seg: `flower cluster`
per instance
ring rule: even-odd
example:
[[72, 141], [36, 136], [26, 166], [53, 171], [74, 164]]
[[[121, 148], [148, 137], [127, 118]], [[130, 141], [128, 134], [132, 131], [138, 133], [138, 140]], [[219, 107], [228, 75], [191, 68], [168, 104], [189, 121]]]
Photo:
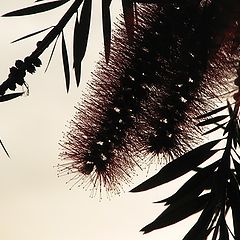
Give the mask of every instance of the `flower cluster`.
[[27, 57], [23, 60], [25, 61], [20, 60], [16, 60], [15, 64], [16, 65], [10, 68], [10, 72], [8, 76], [8, 79], [1, 84], [0, 87], [0, 95], [4, 95], [5, 93], [8, 89], [14, 91], [18, 85], [22, 86], [25, 82], [24, 77], [26, 76], [26, 72], [28, 72], [32, 74], [36, 71], [36, 67], [40, 67], [41, 65], [42, 64], [40, 59], [38, 58]]
[[[236, 22], [239, 16], [230, 10], [221, 2], [215, 6], [213, 2], [206, 5], [185, 3], [179, 4], [177, 0], [160, 4], [154, 7], [139, 5], [138, 12], [138, 19], [132, 44], [128, 44], [125, 30], [121, 24], [113, 33], [111, 52], [108, 64], [104, 60], [100, 60], [93, 75], [93, 79], [89, 84], [88, 92], [79, 106], [75, 117], [71, 124], [69, 132], [64, 135], [64, 139], [61, 143], [62, 149], [60, 156], [63, 161], [59, 166], [59, 173], [74, 174], [73, 180], [78, 184], [82, 181], [96, 188], [100, 186], [105, 187], [107, 191], [118, 191], [122, 182], [128, 182], [132, 175], [135, 166], [143, 163], [138, 160], [152, 158], [163, 154], [165, 160], [180, 155], [197, 143], [199, 138], [199, 131], [195, 125], [196, 121], [195, 117], [211, 108], [213, 103], [208, 99], [216, 97], [219, 92], [231, 85], [228, 80], [233, 74], [236, 61], [235, 54], [237, 47], [233, 43], [240, 26]], [[222, 15], [228, 16], [223, 25]]]

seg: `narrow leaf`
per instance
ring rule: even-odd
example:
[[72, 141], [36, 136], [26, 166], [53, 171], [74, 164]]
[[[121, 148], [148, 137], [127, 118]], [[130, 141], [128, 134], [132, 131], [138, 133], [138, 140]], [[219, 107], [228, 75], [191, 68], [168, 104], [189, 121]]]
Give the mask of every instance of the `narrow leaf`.
[[199, 211], [205, 207], [210, 198], [211, 195], [212, 194], [208, 193], [206, 194], [196, 198], [184, 199], [181, 201], [176, 203], [172, 203], [162, 214], [151, 223], [143, 228], [144, 229], [140, 229], [145, 233], [147, 233], [152, 231], [158, 229], [174, 224], [182, 220]]
[[197, 126], [203, 126], [216, 123], [223, 120], [228, 117], [230, 116], [228, 115], [222, 115], [220, 116], [214, 117], [203, 121], [197, 124]]
[[111, 22], [110, 9], [110, 5], [112, 1], [113, 0], [102, 0], [102, 14], [103, 28], [104, 46], [105, 52], [105, 56], [106, 62], [108, 62], [110, 53], [111, 37]]
[[92, 0], [85, 0], [81, 11], [80, 21], [78, 23], [78, 16], [77, 16], [75, 25], [74, 34], [74, 65], [76, 80], [77, 85], [78, 87], [80, 83], [81, 73], [81, 63], [86, 51], [89, 33], [91, 16]]
[[64, 4], [70, 0], [58, 0], [60, 1], [56, 1], [44, 3], [37, 5], [21, 9], [4, 14], [3, 17], [15, 16], [19, 16], [28, 15], [39, 13], [51, 10], [52, 9], [56, 8]]
[[225, 126], [228, 122], [228, 121], [221, 124], [216, 123], [217, 126], [203, 133], [203, 135], [206, 135], [216, 131], [222, 128], [223, 129], [225, 129], [224, 124]]
[[195, 224], [185, 236], [183, 239], [184, 240], [201, 240], [206, 239], [206, 233], [209, 225], [213, 217], [215, 210], [216, 206], [215, 206], [214, 202], [209, 202], [207, 206], [205, 207], [198, 220]]
[[65, 75], [66, 87], [67, 92], [69, 91], [70, 81], [70, 73], [69, 66], [68, 55], [65, 41], [64, 34], [62, 31], [62, 55], [64, 70]]
[[225, 106], [223, 106], [213, 110], [204, 114], [198, 116], [197, 119], [205, 118], [213, 115], [221, 111], [222, 111], [228, 107], [227, 105]]
[[219, 161], [217, 161], [199, 171], [186, 182], [176, 193], [169, 197], [163, 200], [159, 201], [159, 203], [164, 202], [166, 202], [166, 204], [171, 204], [175, 202], [181, 201], [184, 198], [196, 197], [202, 192], [205, 190], [205, 186], [211, 185], [212, 181], [213, 181], [214, 171], [217, 167], [219, 165]]
[[53, 26], [46, 28], [39, 31], [35, 32], [32, 33], [17, 39], [11, 42], [12, 43], [18, 42], [19, 41], [33, 36], [41, 33], [51, 28], [53, 28]]
[[240, 183], [240, 165], [237, 161], [233, 159], [233, 161], [236, 172], [238, 182]]
[[52, 59], [56, 46], [58, 39], [60, 35], [59, 34], [56, 38], [54, 45], [49, 58], [45, 71], [46, 72], [47, 71]]
[[23, 95], [23, 92], [18, 92], [20, 93], [16, 93], [6, 94], [2, 96], [0, 96], [0, 102], [3, 102], [11, 100], [20, 96]]
[[79, 37], [81, 33], [79, 25], [78, 14], [77, 12], [76, 17], [74, 29], [73, 44], [73, 67], [75, 71], [75, 76], [77, 84], [79, 81], [80, 83], [81, 67], [81, 60], [79, 54], [80, 50], [79, 49], [79, 45], [80, 37]]
[[239, 205], [240, 201], [240, 195], [239, 186], [237, 182], [234, 178], [233, 175], [230, 179], [230, 183], [228, 185], [228, 195], [230, 203], [231, 209], [232, 207], [232, 212], [233, 224], [234, 228], [235, 240], [240, 240], [240, 209]]
[[158, 173], [141, 184], [135, 188], [131, 190], [131, 192], [135, 192], [144, 191], [158, 186], [173, 180], [181, 176], [195, 168], [215, 154], [218, 150], [211, 150], [215, 145], [221, 141], [221, 139], [217, 140], [215, 140], [202, 145], [190, 151], [174, 160], [162, 168]]
[[236, 134], [235, 138], [239, 146], [240, 146], [240, 130], [239, 121], [236, 120], [236, 133], [234, 134]]
[[125, 24], [128, 37], [130, 44], [133, 40], [134, 30], [134, 8], [133, 1], [126, 0], [122, 0], [122, 4], [124, 17]]
[[0, 143], [7, 156], [10, 158], [10, 156], [7, 150], [1, 140], [0, 139]]
[[228, 111], [230, 116], [233, 116], [234, 112], [234, 111], [231, 106], [231, 105], [227, 99], [227, 103]]
[[222, 240], [229, 240], [228, 228], [227, 227], [226, 222], [224, 217], [221, 217], [220, 226], [220, 234], [219, 238]]

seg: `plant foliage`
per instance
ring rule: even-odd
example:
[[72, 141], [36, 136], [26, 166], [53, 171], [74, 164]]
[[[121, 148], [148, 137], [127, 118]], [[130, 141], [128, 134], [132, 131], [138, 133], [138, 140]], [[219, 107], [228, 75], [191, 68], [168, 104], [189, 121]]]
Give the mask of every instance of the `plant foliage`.
[[[208, 238], [214, 240], [227, 240], [231, 237], [235, 239], [240, 240], [240, 156], [239, 152], [240, 142], [240, 113], [239, 109], [240, 103], [240, 66], [238, 65], [236, 71], [236, 76], [234, 83], [237, 88], [233, 97], [234, 101], [231, 105], [228, 100], [226, 105], [219, 107], [195, 117], [200, 122], [196, 125], [200, 128], [209, 128], [202, 135], [208, 135], [222, 129], [222, 138], [209, 141], [185, 153], [166, 165], [156, 174], [131, 190], [131, 192], [139, 192], [148, 190], [170, 182], [190, 172], [194, 174], [174, 194], [155, 203], [164, 203], [166, 208], [154, 221], [140, 230], [146, 233], [174, 224], [200, 211], [201, 213], [197, 221], [183, 239], [188, 240], [196, 239], [203, 240]], [[22, 60], [16, 60], [15, 65], [10, 68], [10, 72], [7, 78], [0, 86], [0, 102], [5, 102], [23, 95], [23, 92], [7, 93], [11, 91], [15, 91], [18, 85], [28, 88], [25, 79], [26, 73], [34, 73], [42, 64], [39, 56], [54, 42], [53, 47], [47, 67], [48, 68], [54, 53], [58, 39], [61, 37], [61, 49], [66, 89], [68, 93], [70, 86], [70, 62], [68, 49], [63, 30], [71, 18], [75, 17], [75, 23], [73, 27], [73, 66], [75, 73], [76, 85], [79, 86], [81, 77], [81, 64], [86, 52], [91, 25], [92, 5], [92, 0], [56, 0], [52, 1], [42, 0], [36, 0], [33, 6], [28, 7], [6, 13], [2, 17], [14, 17], [44, 13], [62, 6], [67, 3], [72, 3], [57, 24], [19, 38], [11, 43], [20, 41], [46, 31], [49, 31], [44, 38], [36, 43], [36, 47], [29, 56]], [[136, 4], [158, 4], [160, 0], [122, 0], [122, 10], [127, 34], [128, 44], [132, 44], [134, 38], [137, 12]], [[110, 6], [113, 0], [102, 0], [102, 22], [105, 56], [106, 63], [109, 63], [111, 52], [111, 45], [112, 34]], [[213, 1], [194, 1], [204, 8]], [[92, 172], [93, 164], [88, 163], [85, 172]], [[119, 111], [108, 111], [112, 115], [110, 123], [115, 115], [120, 115]], [[224, 18], [229, 16], [223, 16], [220, 26], [224, 28], [227, 23]], [[7, 155], [9, 155], [1, 140], [1, 145]], [[239, 49], [239, 33], [238, 32], [236, 40]], [[231, 213], [231, 222], [225, 217]], [[200, 54], [203, 59], [208, 59], [208, 51], [205, 57]], [[232, 0], [234, 4], [239, 7], [238, 1]], [[123, 174], [122, 166], [120, 166], [119, 174]], [[205, 42], [206, 46], [212, 46], [210, 42]], [[225, 144], [223, 148], [216, 147], [221, 145]], [[168, 54], [165, 50], [162, 54]], [[116, 123], [120, 123], [118, 117]], [[106, 169], [102, 169], [104, 173]]]
[[[239, 129], [239, 103], [235, 103], [234, 110], [228, 102], [228, 115], [223, 114], [216, 117], [212, 116], [227, 108], [226, 106], [219, 108], [198, 117], [201, 126], [205, 125], [216, 124], [227, 117], [230, 119], [225, 123], [226, 127], [224, 133], [228, 136], [222, 139], [225, 143], [224, 149], [212, 149], [220, 140], [211, 141], [203, 145], [188, 152], [165, 166], [155, 175], [138, 186], [131, 191], [136, 192], [148, 190], [173, 180], [186, 173], [192, 171], [196, 172], [178, 191], [168, 198], [159, 201], [156, 203], [164, 203], [168, 207], [154, 221], [140, 230], [146, 233], [171, 225], [197, 212], [202, 211], [201, 215], [196, 223], [190, 230], [184, 238], [184, 240], [200, 239], [199, 240], [205, 239], [210, 235], [213, 239], [229, 239], [229, 235], [233, 235], [234, 239], [240, 239], [239, 231], [240, 221], [240, 188], [239, 175], [240, 157], [237, 151], [240, 146], [239, 138], [239, 134], [236, 134], [236, 129]], [[231, 208], [232, 216], [232, 223], [234, 230], [233, 234], [230, 229], [230, 223], [225, 218]], [[216, 153], [222, 154], [220, 158], [212, 156]], [[205, 163], [205, 167], [195, 168], [202, 163]], [[215, 161], [211, 164], [210, 158]]]

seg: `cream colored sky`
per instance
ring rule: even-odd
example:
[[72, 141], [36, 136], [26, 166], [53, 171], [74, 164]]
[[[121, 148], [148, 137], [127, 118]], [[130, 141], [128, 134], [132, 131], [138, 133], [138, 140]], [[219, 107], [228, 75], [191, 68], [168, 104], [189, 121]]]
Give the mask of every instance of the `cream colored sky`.
[[[30, 95], [0, 105], [1, 122], [0, 127], [0, 136], [11, 155], [11, 159], [7, 158], [1, 149], [0, 154], [0, 239], [5, 240], [106, 240], [159, 240], [180, 239], [190, 226], [188, 219], [180, 224], [145, 235], [139, 232], [141, 228], [156, 218], [163, 208], [159, 205], [151, 203], [167, 196], [176, 189], [180, 182], [158, 188], [149, 192], [131, 195], [128, 191], [146, 178], [146, 172], [140, 174], [120, 197], [116, 196], [111, 201], [107, 200], [100, 202], [96, 199], [89, 198], [89, 193], [80, 188], [75, 188], [70, 191], [69, 186], [65, 184], [65, 179], [58, 179], [54, 166], [58, 163], [58, 144], [67, 123], [72, 117], [74, 113], [74, 107], [80, 98], [84, 83], [77, 89], [74, 83], [66, 95], [59, 43], [58, 45], [48, 72], [44, 75], [44, 66], [35, 74], [26, 78], [30, 88]], [[16, 59], [23, 58], [33, 50], [36, 42], [45, 35], [40, 35], [10, 46], [11, 41], [26, 34], [46, 27], [55, 24], [69, 4], [67, 4], [57, 10], [35, 16], [12, 18], [0, 18], [1, 35], [0, 54], [0, 70], [1, 82], [7, 77], [9, 67], [13, 65]], [[94, 64], [98, 59], [98, 52], [102, 50], [101, 19], [99, 9], [94, 0], [94, 9], [92, 30], [86, 58], [84, 62], [83, 79], [90, 79], [90, 73], [94, 68]], [[0, 14], [32, 4], [34, 0], [12, 0], [10, 1], [1, 1]], [[65, 32], [69, 48], [71, 45], [71, 31], [72, 21]], [[115, 14], [121, 8], [117, 0], [116, 0], [113, 3]], [[50, 48], [42, 58], [45, 66], [50, 52]]]

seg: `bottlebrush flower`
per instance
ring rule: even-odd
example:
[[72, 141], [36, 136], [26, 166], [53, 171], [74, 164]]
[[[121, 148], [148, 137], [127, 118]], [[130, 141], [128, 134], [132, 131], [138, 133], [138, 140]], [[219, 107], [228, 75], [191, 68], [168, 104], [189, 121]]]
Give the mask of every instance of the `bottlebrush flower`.
[[60, 174], [69, 173], [73, 174], [74, 185], [83, 182], [88, 188], [92, 183], [93, 191], [105, 187], [108, 192], [119, 192], [123, 182], [128, 183], [136, 166], [140, 164], [139, 159], [143, 159], [150, 155], [163, 154], [171, 157], [180, 154], [193, 145], [198, 139], [194, 118], [199, 114], [211, 107], [212, 103], [209, 99], [217, 96], [219, 90], [227, 89], [229, 76], [233, 74], [234, 65], [237, 57], [237, 47], [235, 39], [239, 29], [239, 4], [234, 1], [227, 3], [220, 1], [170, 1], [161, 1], [157, 5], [138, 5], [134, 39], [130, 45], [122, 23], [118, 26], [114, 33], [110, 58], [108, 64], [102, 59], [98, 64], [92, 80], [88, 86], [88, 91], [84, 98], [77, 108], [77, 112], [70, 125], [70, 130], [65, 135], [61, 143], [62, 149], [60, 156], [63, 161], [59, 166]]

